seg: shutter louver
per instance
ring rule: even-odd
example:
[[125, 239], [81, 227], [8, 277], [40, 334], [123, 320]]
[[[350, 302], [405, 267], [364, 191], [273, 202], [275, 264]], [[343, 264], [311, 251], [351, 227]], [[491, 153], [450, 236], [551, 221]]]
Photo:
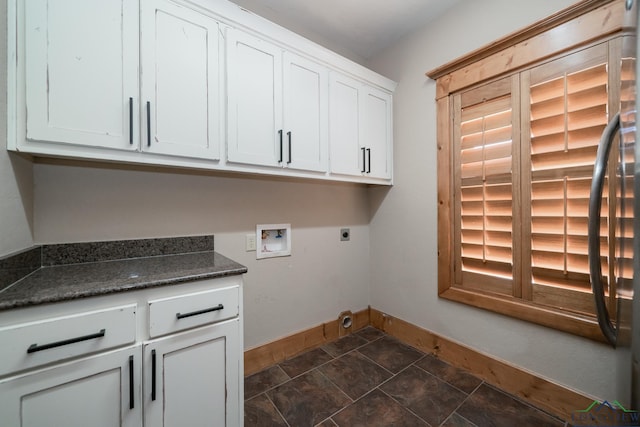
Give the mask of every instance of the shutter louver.
[[[587, 312], [593, 311], [590, 293], [587, 234], [589, 194], [597, 148], [602, 132], [608, 121], [608, 85], [607, 64], [603, 63], [530, 86], [531, 124], [530, 154], [531, 158], [531, 277], [533, 301], [545, 304]], [[605, 190], [602, 209], [601, 235], [608, 236], [608, 198]], [[607, 239], [603, 237], [601, 241], [603, 273], [607, 271], [608, 248]]]
[[512, 124], [511, 96], [507, 95], [462, 108], [461, 115], [459, 157], [460, 155], [460, 212], [461, 258], [462, 286], [504, 294], [511, 295], [513, 278], [512, 229]]

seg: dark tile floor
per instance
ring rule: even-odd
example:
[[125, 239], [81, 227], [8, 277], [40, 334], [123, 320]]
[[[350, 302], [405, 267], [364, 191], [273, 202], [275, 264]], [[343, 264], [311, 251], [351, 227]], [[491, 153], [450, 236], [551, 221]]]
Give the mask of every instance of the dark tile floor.
[[503, 427], [564, 427], [565, 423], [487, 384], [470, 374], [400, 342], [372, 327], [367, 328], [319, 348], [307, 352], [245, 378], [245, 426], [328, 426], [371, 427], [378, 426], [485, 427], [494, 426]]

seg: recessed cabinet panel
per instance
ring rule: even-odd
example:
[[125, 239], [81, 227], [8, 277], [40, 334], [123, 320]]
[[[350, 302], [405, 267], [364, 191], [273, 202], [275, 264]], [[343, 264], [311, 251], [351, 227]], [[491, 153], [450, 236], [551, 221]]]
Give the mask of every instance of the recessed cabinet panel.
[[228, 29], [227, 34], [228, 127], [228, 161], [268, 166], [278, 166], [282, 159], [284, 134], [278, 132], [282, 129], [282, 103], [281, 98], [282, 53], [281, 49], [265, 41], [236, 30]]
[[195, 11], [165, 0], [143, 0], [141, 37], [142, 69], [143, 132], [142, 149], [150, 152], [200, 158], [218, 159], [220, 134], [219, 119], [219, 87], [218, 24], [212, 19]]
[[[165, 398], [167, 402], [164, 417], [164, 425], [171, 426], [182, 426], [186, 420], [190, 420], [197, 414], [203, 421], [207, 421], [212, 425], [225, 426], [225, 409], [222, 404], [225, 400], [226, 376], [226, 362], [225, 357], [226, 337], [219, 337], [190, 347], [164, 354], [163, 360], [164, 384]], [[199, 390], [195, 393], [189, 393], [189, 398], [185, 399], [185, 390], [191, 389], [193, 384], [199, 384]], [[204, 425], [190, 421], [188, 425]], [[216, 408], [214, 402], [220, 404]]]
[[138, 92], [138, 10], [135, 2], [125, 0], [104, 2], [81, 0], [35, 0], [25, 2], [25, 49], [26, 137], [31, 140], [135, 150], [138, 145], [130, 143], [130, 127], [135, 125], [129, 114], [129, 98], [133, 97], [135, 103]]
[[362, 173], [360, 151], [360, 113], [359, 94], [362, 84], [339, 74], [332, 73], [330, 84], [330, 106], [329, 135], [331, 172], [341, 174], [358, 175]]
[[238, 340], [241, 333], [238, 319], [232, 320], [155, 340], [147, 343], [144, 349], [145, 376], [144, 381], [145, 425], [172, 427], [193, 426], [231, 426], [240, 425], [241, 414], [239, 380], [240, 376], [238, 360], [242, 357]]
[[[22, 422], [24, 426], [43, 426], [47, 425], [84, 426], [93, 423], [94, 418], [108, 426], [118, 426], [120, 417], [118, 409], [120, 405], [120, 387], [121, 373], [119, 369], [115, 368], [88, 377], [77, 379], [71, 382], [57, 385], [22, 397]], [[90, 399], [89, 395], [100, 391], [100, 403], [95, 399]], [[54, 410], [62, 407], [70, 409], [69, 413]], [[104, 393], [105, 389], [110, 392]], [[78, 405], [78, 409], [74, 408]]]
[[365, 173], [370, 176], [381, 178], [391, 178], [391, 167], [390, 163], [391, 155], [390, 151], [391, 145], [391, 96], [373, 88], [366, 88], [363, 98], [363, 110], [361, 134], [362, 136], [361, 147], [365, 147], [365, 156], [367, 164]]
[[0, 381], [0, 412], [3, 426], [23, 427], [61, 426], [70, 427], [139, 427], [142, 422], [142, 406], [139, 375], [141, 371], [141, 345], [112, 352], [16, 377], [10, 378]]
[[286, 133], [286, 142], [287, 152], [285, 156], [286, 166], [292, 168], [317, 171], [327, 171], [327, 163], [328, 123], [327, 119], [328, 105], [328, 72], [325, 67], [290, 53], [284, 53], [284, 74], [283, 78], [285, 114], [284, 119], [284, 129]]

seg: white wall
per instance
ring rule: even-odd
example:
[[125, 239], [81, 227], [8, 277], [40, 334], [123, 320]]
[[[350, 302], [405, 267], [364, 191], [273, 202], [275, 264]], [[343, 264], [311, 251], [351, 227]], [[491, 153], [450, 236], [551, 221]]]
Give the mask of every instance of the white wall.
[[437, 189], [435, 83], [424, 76], [426, 72], [572, 4], [573, 0], [514, 1], [510, 0], [467, 0], [450, 10], [446, 15], [375, 57], [369, 66], [399, 83], [394, 99], [395, 186], [389, 192], [379, 189], [371, 189], [372, 219], [370, 224], [371, 242], [371, 306], [446, 337], [538, 374], [551, 380], [603, 399], [615, 399], [615, 390], [610, 380], [612, 374], [611, 359], [613, 352], [606, 346], [581, 338], [437, 298]]
[[[6, 89], [4, 85], [0, 91], [0, 148], [0, 199], [0, 257], [10, 254], [31, 246], [33, 242], [31, 229], [32, 225], [33, 184], [31, 162], [5, 150], [7, 130], [7, 114]], [[6, 82], [7, 55], [6, 24], [0, 27], [0, 82]], [[0, 22], [6, 22], [6, 14], [7, 10], [6, 0], [0, 0]]]
[[[368, 195], [365, 187], [348, 184], [241, 176], [225, 176], [176, 170], [161, 170], [72, 162], [51, 161], [34, 164], [35, 194], [35, 239], [37, 244], [214, 234], [216, 251], [247, 266], [249, 271], [245, 276], [245, 347], [250, 348], [339, 317], [340, 312], [348, 309], [356, 311], [368, 307], [369, 264]], [[254, 252], [245, 252], [245, 234], [255, 232], [255, 224], [290, 223], [292, 227], [292, 257], [256, 260]], [[351, 227], [352, 234], [350, 242], [341, 242], [339, 232], [341, 227]]]

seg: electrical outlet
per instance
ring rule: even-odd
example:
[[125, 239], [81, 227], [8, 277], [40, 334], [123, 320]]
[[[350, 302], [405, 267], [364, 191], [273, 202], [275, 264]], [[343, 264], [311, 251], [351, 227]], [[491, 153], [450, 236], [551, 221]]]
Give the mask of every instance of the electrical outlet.
[[350, 239], [350, 229], [348, 228], [342, 228], [340, 231], [340, 240], [343, 241], [349, 241]]
[[246, 237], [245, 243], [246, 251], [255, 251], [256, 249], [256, 235], [254, 234], [247, 234]]

